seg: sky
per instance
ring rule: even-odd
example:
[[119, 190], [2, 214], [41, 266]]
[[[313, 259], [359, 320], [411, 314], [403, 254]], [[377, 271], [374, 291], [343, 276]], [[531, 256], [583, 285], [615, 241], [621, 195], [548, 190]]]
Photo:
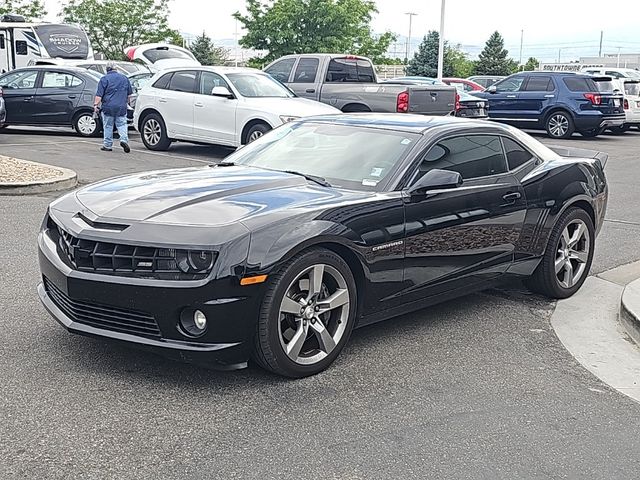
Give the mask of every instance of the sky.
[[[619, 0], [609, 3], [613, 8], [607, 10], [607, 2], [590, 0], [446, 0], [445, 17], [445, 39], [454, 44], [461, 44], [462, 49], [474, 57], [480, 52], [485, 42], [493, 31], [499, 31], [505, 39], [505, 45], [513, 59], [519, 60], [521, 32], [523, 32], [523, 61], [532, 55], [542, 61], [557, 61], [559, 54], [561, 62], [576, 60], [581, 56], [596, 56], [598, 52], [601, 31], [603, 31], [603, 54], [640, 53], [640, 0]], [[374, 32], [379, 33], [389, 30], [400, 36], [394, 47], [400, 54], [405, 51], [410, 18], [405, 12], [413, 12], [411, 48], [414, 52], [427, 30], [439, 29], [441, 0], [376, 0], [378, 11], [372, 25]], [[198, 34], [204, 31], [213, 39], [233, 39], [237, 22], [230, 16], [237, 10], [243, 11], [245, 0], [171, 0], [170, 25], [183, 32]], [[45, 0], [49, 13], [49, 19], [54, 20], [62, 2], [58, 0]]]

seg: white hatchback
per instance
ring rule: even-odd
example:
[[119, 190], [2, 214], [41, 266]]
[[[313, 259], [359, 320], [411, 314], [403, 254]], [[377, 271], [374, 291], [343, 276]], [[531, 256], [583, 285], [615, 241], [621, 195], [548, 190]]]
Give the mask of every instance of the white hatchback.
[[319, 115], [340, 113], [339, 109], [311, 100], [298, 98], [287, 88], [260, 70], [245, 68], [196, 66], [169, 69], [156, 74], [145, 88], [139, 92], [134, 113], [134, 124], [141, 134], [145, 146], [152, 150], [166, 150], [174, 140], [225, 145], [236, 147], [248, 143], [281, 124], [303, 117]]

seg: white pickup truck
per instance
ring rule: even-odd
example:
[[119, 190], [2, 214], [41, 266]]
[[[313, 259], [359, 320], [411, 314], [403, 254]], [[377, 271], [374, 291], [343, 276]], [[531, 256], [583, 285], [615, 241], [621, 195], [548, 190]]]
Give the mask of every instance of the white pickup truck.
[[379, 83], [371, 61], [365, 57], [333, 54], [302, 54], [285, 56], [266, 66], [265, 71], [279, 81], [285, 84], [299, 96], [319, 101], [333, 106], [345, 112], [395, 112], [432, 115], [449, 115], [455, 111], [456, 91], [454, 87], [443, 85], [405, 85], [385, 83]]

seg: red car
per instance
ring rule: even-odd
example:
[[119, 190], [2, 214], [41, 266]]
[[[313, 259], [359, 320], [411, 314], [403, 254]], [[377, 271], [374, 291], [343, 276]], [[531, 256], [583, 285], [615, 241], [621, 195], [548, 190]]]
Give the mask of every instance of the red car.
[[466, 92], [480, 91], [484, 91], [486, 89], [479, 84], [473, 81], [465, 79], [449, 77], [450, 78], [443, 78], [442, 81], [447, 84], [453, 86]]

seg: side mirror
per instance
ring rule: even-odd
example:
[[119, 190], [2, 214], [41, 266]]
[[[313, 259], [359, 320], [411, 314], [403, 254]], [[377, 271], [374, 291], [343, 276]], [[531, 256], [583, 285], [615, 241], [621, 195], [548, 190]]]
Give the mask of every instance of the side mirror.
[[214, 96], [224, 97], [229, 99], [233, 98], [233, 94], [229, 91], [227, 87], [221, 86], [217, 86], [212, 89], [211, 95]]
[[431, 190], [437, 190], [453, 188], [457, 188], [463, 184], [462, 176], [458, 172], [438, 169], [433, 169], [424, 174], [415, 184], [410, 187], [408, 192], [411, 196], [420, 195], [424, 195]]
[[487, 92], [492, 94], [497, 93], [497, 89], [495, 85], [490, 85], [486, 90]]

